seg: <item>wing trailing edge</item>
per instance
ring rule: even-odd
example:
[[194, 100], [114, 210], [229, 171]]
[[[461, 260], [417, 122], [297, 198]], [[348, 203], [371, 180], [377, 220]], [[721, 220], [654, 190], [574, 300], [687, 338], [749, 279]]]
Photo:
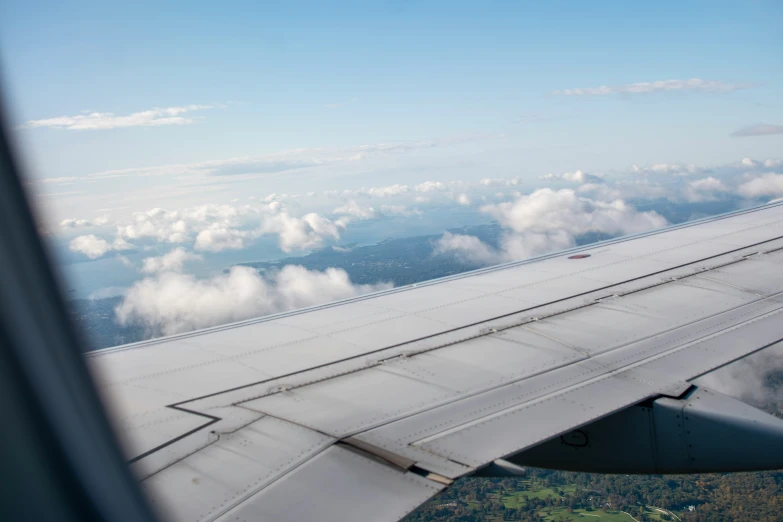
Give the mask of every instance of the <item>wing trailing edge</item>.
[[636, 405], [570, 432], [509, 458], [511, 462], [521, 465], [586, 472], [655, 474], [752, 471], [783, 468], [783, 420], [730, 397], [703, 387], [694, 388], [681, 399], [666, 397]]

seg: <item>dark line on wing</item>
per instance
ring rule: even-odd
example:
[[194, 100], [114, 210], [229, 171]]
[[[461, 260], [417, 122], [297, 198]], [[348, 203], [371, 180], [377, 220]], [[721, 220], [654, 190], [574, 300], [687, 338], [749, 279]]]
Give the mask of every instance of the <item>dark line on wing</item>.
[[141, 454], [127, 461], [129, 465], [156, 452], [205, 428], [222, 420], [222, 418], [183, 408], [176, 404], [172, 404], [165, 407], [210, 419], [208, 422], [188, 431]]

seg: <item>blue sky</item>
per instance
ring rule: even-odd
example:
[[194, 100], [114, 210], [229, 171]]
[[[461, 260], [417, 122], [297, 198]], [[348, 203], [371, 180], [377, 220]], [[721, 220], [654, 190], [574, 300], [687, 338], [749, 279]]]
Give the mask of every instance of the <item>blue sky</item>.
[[[775, 1], [719, 2], [295, 2], [6, 2], [0, 4], [0, 55], [6, 99], [19, 148], [48, 227], [67, 244], [78, 232], [58, 229], [60, 220], [109, 218], [90, 232], [105, 239], [118, 222], [156, 207], [175, 210], [210, 204], [228, 205], [273, 193], [296, 194], [439, 181], [477, 182], [483, 178], [521, 178], [531, 191], [543, 174], [581, 171], [623, 176], [635, 165], [695, 165], [705, 169], [751, 158], [761, 161], [783, 157], [783, 4]], [[104, 120], [156, 109], [186, 108], [161, 117], [180, 118], [179, 123], [78, 130], [50, 122], [52, 118], [101, 113]], [[289, 214], [300, 217], [310, 210], [329, 216], [337, 203], [320, 197], [289, 207]], [[667, 89], [628, 85], [672, 81]], [[456, 203], [459, 190], [448, 190]], [[733, 136], [742, 128], [749, 136]]]
[[[171, 2], [4, 2], [1, 20], [3, 65], [17, 122], [95, 110], [125, 114], [152, 108], [196, 104], [230, 104], [227, 108], [200, 114], [204, 119], [184, 128], [130, 129], [109, 133], [68, 133], [43, 130], [28, 138], [53, 158], [39, 161], [43, 175], [70, 175], [114, 168], [213, 159], [299, 147], [340, 146], [465, 134], [506, 132], [544, 147], [585, 146], [608, 141], [598, 149], [624, 148], [636, 154], [634, 161], [727, 161], [748, 148], [763, 151], [763, 145], [727, 139], [737, 127], [763, 121], [780, 123], [783, 74], [783, 6], [778, 2], [339, 2]], [[759, 86], [727, 96], [662, 96], [628, 99], [567, 99], [549, 94], [560, 89], [695, 77], [726, 82], [749, 82]], [[600, 169], [599, 159], [586, 152], [564, 154], [572, 163], [584, 158]], [[536, 164], [546, 168], [550, 159], [536, 158]], [[525, 118], [543, 121], [520, 123]]]

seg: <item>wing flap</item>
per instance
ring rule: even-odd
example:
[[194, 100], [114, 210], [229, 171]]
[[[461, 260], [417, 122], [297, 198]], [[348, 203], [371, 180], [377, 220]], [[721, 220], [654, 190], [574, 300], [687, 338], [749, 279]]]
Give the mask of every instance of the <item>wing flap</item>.
[[[146, 478], [142, 483], [154, 508], [168, 520], [211, 520], [242, 504], [282, 476], [311, 459], [334, 443], [336, 439], [271, 417], [264, 417], [233, 433], [212, 434], [212, 443], [199, 451], [182, 457], [175, 463]], [[268, 520], [285, 520], [282, 517]]]
[[419, 441], [416, 445], [435, 454], [475, 468], [521, 450], [523, 445], [530, 446], [557, 436], [564, 432], [602, 417], [629, 405], [641, 401], [656, 393], [655, 385], [641, 382], [627, 375], [608, 377], [553, 396], [547, 396], [485, 416], [478, 420], [426, 439]]
[[392, 522], [398, 520], [443, 489], [445, 485], [409, 472], [402, 471], [365, 457], [342, 446], [332, 446], [273, 483], [228, 512], [218, 520], [301, 521], [343, 522], [349, 520], [380, 522]]

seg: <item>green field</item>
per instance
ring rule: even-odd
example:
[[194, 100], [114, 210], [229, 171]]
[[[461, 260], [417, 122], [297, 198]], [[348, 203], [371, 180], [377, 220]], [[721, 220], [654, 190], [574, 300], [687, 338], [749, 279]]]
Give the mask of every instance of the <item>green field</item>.
[[588, 511], [581, 509], [574, 510], [573, 512], [569, 513], [566, 508], [559, 508], [557, 509], [539, 511], [539, 514], [547, 521], [554, 521], [573, 520], [580, 519], [586, 521], [591, 520], [605, 522], [631, 522], [632, 519], [626, 514], [616, 511], [609, 510], [609, 511], [600, 510]]
[[[518, 509], [526, 505], [527, 501], [534, 498], [544, 500], [548, 498], [556, 499], [571, 496], [576, 492], [576, 485], [572, 484], [560, 486], [546, 486], [535, 480], [522, 480], [519, 485], [523, 487], [522, 491], [510, 491], [505, 489], [503, 493], [489, 495], [495, 498], [501, 500], [504, 506], [508, 508]], [[633, 519], [629, 515], [619, 511], [598, 509], [594, 510], [576, 509], [570, 512], [564, 507], [543, 510], [538, 512], [545, 520], [555, 522], [566, 520], [581, 519], [586, 521], [591, 520], [609, 522], [629, 522]], [[650, 519], [663, 521], [657, 511], [645, 509], [645, 515]], [[633, 516], [638, 519], [638, 514], [634, 511]]]
[[526, 500], [531, 498], [546, 499], [547, 497], [558, 498], [565, 496], [572, 495], [576, 489], [576, 485], [567, 485], [555, 487], [545, 487], [534, 481], [523, 481], [526, 491], [518, 491], [502, 496], [502, 501], [505, 506], [511, 508], [518, 508], [526, 504]]

